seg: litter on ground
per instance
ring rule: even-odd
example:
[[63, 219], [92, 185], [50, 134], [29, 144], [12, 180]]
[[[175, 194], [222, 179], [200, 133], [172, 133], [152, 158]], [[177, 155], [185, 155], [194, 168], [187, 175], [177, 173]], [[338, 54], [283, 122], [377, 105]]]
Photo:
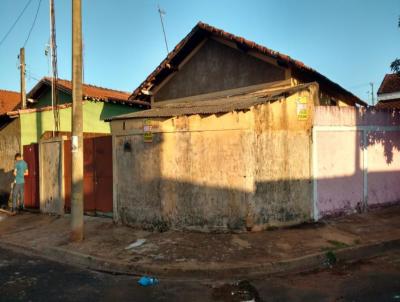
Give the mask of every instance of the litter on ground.
[[145, 243], [146, 239], [137, 239], [137, 240], [126, 247], [125, 249], [128, 249], [126, 250], [130, 249], [141, 246], [141, 245]]

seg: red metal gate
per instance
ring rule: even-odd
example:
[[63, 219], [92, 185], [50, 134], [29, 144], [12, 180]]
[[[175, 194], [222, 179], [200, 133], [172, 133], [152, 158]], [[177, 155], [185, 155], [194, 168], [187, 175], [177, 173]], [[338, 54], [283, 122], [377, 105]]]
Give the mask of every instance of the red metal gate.
[[112, 136], [106, 136], [104, 137], [98, 137], [93, 139], [94, 169], [94, 195], [96, 211], [107, 213], [113, 211], [113, 177], [112, 154]]
[[24, 203], [26, 208], [32, 208], [39, 209], [40, 205], [39, 196], [39, 159], [38, 144], [27, 145], [23, 146], [23, 153], [24, 159], [28, 165], [28, 174], [25, 178], [25, 191], [24, 195], [25, 199]]
[[[84, 138], [84, 211], [91, 213], [108, 213], [113, 211], [113, 186], [112, 163], [112, 136], [104, 136], [100, 137]], [[71, 144], [71, 140], [64, 141], [64, 178], [65, 200], [65, 207], [66, 211], [70, 211], [71, 203]]]

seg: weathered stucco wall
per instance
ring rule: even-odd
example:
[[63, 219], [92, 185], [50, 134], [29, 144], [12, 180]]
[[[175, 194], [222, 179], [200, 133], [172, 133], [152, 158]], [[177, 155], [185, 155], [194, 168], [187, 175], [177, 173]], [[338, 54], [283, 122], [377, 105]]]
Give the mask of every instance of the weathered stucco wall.
[[[302, 91], [284, 100], [258, 107], [254, 111], [255, 123], [254, 127], [255, 131], [254, 162], [255, 173], [254, 182], [255, 186], [252, 200], [254, 205], [254, 225], [259, 228], [264, 228], [270, 225], [282, 225], [293, 224], [308, 221], [312, 216], [312, 195], [311, 162], [310, 154], [311, 150], [311, 132], [313, 107], [318, 95], [318, 88], [310, 85], [309, 90]], [[300, 119], [297, 115], [297, 105], [300, 98], [307, 101], [308, 118]]]
[[[312, 209], [312, 184], [310, 176], [310, 138], [311, 114], [304, 120], [297, 120], [296, 103], [300, 95], [296, 94], [284, 100], [253, 107], [248, 111], [231, 112], [226, 114], [201, 116], [195, 115], [164, 119], [152, 119], [154, 135], [152, 143], [143, 143], [143, 119], [137, 119], [112, 122], [112, 131], [114, 142], [114, 214], [116, 220], [127, 224], [154, 227], [161, 225], [168, 225], [179, 228], [193, 227], [207, 229], [262, 229], [270, 226], [291, 224], [311, 219]], [[308, 112], [312, 112], [314, 93], [302, 92], [307, 99]]]
[[6, 123], [1, 126], [0, 137], [0, 201], [3, 200], [3, 201], [7, 199], [10, 192], [11, 184], [14, 178], [13, 176], [14, 162], [14, 157], [16, 153], [21, 151], [20, 144], [20, 125], [18, 119], [14, 119]]
[[61, 137], [40, 142], [39, 149], [39, 159], [40, 165], [39, 169], [40, 207], [41, 212], [60, 215], [64, 215], [64, 211], [63, 170], [63, 141]]
[[282, 80], [285, 80], [285, 70], [281, 67], [266, 62], [237, 49], [230, 47], [212, 39], [208, 39], [194, 55], [172, 77], [154, 96], [155, 102], [203, 94], [264, 83]]
[[313, 135], [314, 139], [314, 174], [315, 178], [314, 199], [316, 216], [320, 217], [349, 212], [360, 211], [370, 206], [400, 202], [400, 190], [398, 184], [400, 177], [400, 111], [382, 111], [359, 109], [352, 107], [329, 107], [321, 106], [315, 108], [315, 115]]

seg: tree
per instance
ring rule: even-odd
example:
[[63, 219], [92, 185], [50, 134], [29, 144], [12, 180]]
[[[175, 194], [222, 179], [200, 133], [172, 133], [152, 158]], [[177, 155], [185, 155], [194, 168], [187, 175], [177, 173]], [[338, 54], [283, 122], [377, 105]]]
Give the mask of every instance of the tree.
[[[391, 64], [390, 67], [392, 71], [393, 72], [400, 75], [400, 59], [396, 58]], [[399, 16], [398, 22], [398, 26], [400, 29], [400, 18]]]
[[396, 60], [395, 60], [391, 63], [390, 67], [392, 71], [393, 72], [400, 75], [400, 59], [396, 58]]

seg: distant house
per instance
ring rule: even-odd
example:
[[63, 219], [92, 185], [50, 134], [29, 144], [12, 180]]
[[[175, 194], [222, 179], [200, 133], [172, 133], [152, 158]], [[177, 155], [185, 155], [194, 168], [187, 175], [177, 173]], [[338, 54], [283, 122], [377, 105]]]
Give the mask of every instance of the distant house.
[[[13, 144], [9, 143], [0, 146], [7, 149], [7, 153], [2, 152], [1, 156], [7, 158], [8, 162], [7, 166], [8, 172], [12, 165], [15, 152], [22, 152], [31, 172], [26, 178], [25, 205], [29, 207], [39, 207], [39, 188], [42, 189], [39, 184], [40, 171], [47, 160], [40, 161], [38, 142], [43, 138], [48, 139], [54, 135], [66, 137], [70, 136], [71, 129], [72, 85], [71, 81], [60, 79], [57, 82], [56, 90], [58, 102], [58, 106], [52, 106], [52, 78], [43, 77], [27, 94], [27, 108], [22, 109], [17, 106], [8, 106], [4, 112], [4, 117], [8, 122], [13, 131]], [[103, 120], [117, 115], [131, 113], [148, 107], [148, 104], [128, 100], [129, 93], [87, 84], [83, 84], [83, 127], [84, 137], [102, 137], [110, 134], [110, 125]], [[86, 159], [95, 162], [91, 142], [84, 143], [88, 146], [85, 153]], [[9, 177], [0, 182], [0, 188], [9, 191], [11, 177]], [[58, 131], [55, 131], [54, 115], [58, 113], [59, 124]], [[90, 175], [84, 180], [90, 179], [92, 183], [99, 180]], [[0, 135], [7, 136], [7, 143], [10, 139], [3, 129]], [[59, 171], [53, 165], [50, 171]], [[15, 93], [18, 98], [19, 103], [19, 93]], [[68, 193], [67, 189], [61, 189]], [[90, 197], [95, 196], [91, 193]], [[111, 155], [109, 157], [111, 163]]]
[[20, 93], [6, 90], [0, 90], [0, 200], [7, 199], [10, 189], [10, 185], [13, 179], [13, 175], [12, 173], [14, 165], [14, 157], [15, 153], [20, 151], [20, 124], [16, 121], [10, 118], [7, 114], [7, 112], [18, 109], [20, 106]]
[[386, 74], [381, 84], [377, 93], [378, 97], [378, 102], [376, 106], [378, 108], [385, 109], [383, 108], [390, 109], [400, 109], [400, 75], [396, 74]]
[[[361, 118], [367, 104], [351, 93], [310, 67], [288, 56], [203, 23], [198, 23], [167, 57], [133, 92], [128, 100], [151, 103], [151, 109], [110, 118], [113, 138], [113, 166], [115, 175], [114, 188], [114, 219], [118, 222], [152, 228], [167, 225], [178, 228], [231, 229], [261, 229], [266, 227], [292, 224], [315, 219], [341, 211], [353, 211], [358, 204], [366, 204], [368, 191], [363, 176], [366, 170], [360, 171], [359, 159], [368, 147], [361, 147], [360, 132], [369, 129], [360, 124], [370, 122]], [[384, 179], [390, 182], [398, 176], [397, 171]], [[392, 202], [392, 197], [384, 197], [376, 202]], [[375, 190], [375, 182], [371, 180], [368, 185]], [[353, 174], [352, 167], [358, 167]], [[353, 127], [340, 127], [347, 124]]]
[[[95, 133], [110, 134], [110, 127], [108, 123], [104, 122], [104, 119], [117, 115], [136, 111], [147, 107], [137, 102], [128, 100], [129, 93], [87, 84], [83, 84], [83, 131], [86, 133]], [[54, 131], [54, 123], [51, 93], [51, 78], [45, 77], [34, 86], [27, 95], [28, 105], [28, 109], [10, 111], [6, 114], [12, 118], [19, 118], [20, 122], [21, 136], [21, 146], [37, 143], [45, 133]], [[72, 82], [67, 80], [59, 79], [57, 85], [59, 120], [59, 132], [71, 132]]]

